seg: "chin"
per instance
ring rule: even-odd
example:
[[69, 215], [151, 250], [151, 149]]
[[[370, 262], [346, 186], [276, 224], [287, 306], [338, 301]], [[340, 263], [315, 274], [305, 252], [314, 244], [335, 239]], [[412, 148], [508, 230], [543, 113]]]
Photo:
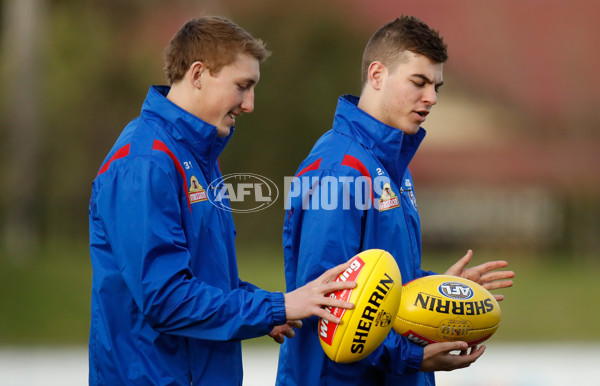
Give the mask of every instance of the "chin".
[[409, 127], [403, 126], [405, 127], [399, 127], [399, 128], [404, 134], [411, 135], [417, 134], [419, 130], [420, 126], [417, 125], [416, 127]]
[[228, 137], [231, 132], [231, 128], [228, 127], [226, 128], [219, 127], [217, 130], [217, 136], [220, 137]]

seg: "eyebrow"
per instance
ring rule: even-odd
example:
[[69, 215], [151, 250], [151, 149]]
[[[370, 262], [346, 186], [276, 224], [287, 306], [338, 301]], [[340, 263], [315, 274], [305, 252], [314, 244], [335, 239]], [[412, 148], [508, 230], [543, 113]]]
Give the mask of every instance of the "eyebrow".
[[259, 79], [260, 81], [260, 76], [259, 76], [256, 78], [255, 78], [251, 76], [240, 76], [238, 79], [238, 81], [249, 83], [251, 85], [258, 83]]
[[[429, 84], [434, 84], [433, 80], [430, 79], [426, 76], [422, 74], [414, 74], [411, 76], [416, 77], [421, 79], [425, 82]], [[443, 81], [439, 82], [440, 83], [435, 84], [436, 89], [437, 88], [441, 87], [444, 83]]]

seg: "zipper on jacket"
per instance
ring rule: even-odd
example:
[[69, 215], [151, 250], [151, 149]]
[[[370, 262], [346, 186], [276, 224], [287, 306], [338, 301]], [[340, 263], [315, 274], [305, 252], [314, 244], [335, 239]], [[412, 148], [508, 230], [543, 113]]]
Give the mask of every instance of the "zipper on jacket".
[[[413, 277], [416, 277], [418, 268], [417, 263], [417, 257], [414, 253], [414, 243], [416, 243], [416, 240], [414, 240], [410, 231], [408, 233], [408, 237], [410, 245], [410, 252], [412, 259], [413, 272], [412, 273]], [[402, 215], [407, 229], [410, 229], [407, 216], [408, 216], [405, 210], [403, 202], [400, 206], [402, 211]], [[403, 188], [401, 185], [399, 189], [400, 194], [407, 192], [413, 192], [413, 187]]]

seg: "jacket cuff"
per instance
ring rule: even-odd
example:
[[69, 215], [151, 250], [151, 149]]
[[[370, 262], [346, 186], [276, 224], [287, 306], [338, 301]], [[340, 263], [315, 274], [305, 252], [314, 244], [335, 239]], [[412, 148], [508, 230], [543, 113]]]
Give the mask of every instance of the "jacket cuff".
[[271, 295], [271, 302], [273, 310], [273, 321], [274, 325], [281, 325], [287, 323], [285, 304], [284, 294], [280, 292], [273, 292]]
[[416, 344], [410, 344], [410, 348], [408, 353], [407, 364], [407, 370], [410, 372], [414, 372], [418, 371], [421, 367], [423, 359], [424, 351], [424, 347]]

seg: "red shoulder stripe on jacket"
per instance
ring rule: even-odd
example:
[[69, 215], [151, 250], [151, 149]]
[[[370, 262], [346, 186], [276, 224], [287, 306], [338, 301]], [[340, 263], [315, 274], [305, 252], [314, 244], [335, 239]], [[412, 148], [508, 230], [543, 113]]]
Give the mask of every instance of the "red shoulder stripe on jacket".
[[187, 192], [186, 177], [184, 170], [181, 164], [177, 158], [164, 143], [158, 140], [154, 140], [153, 146], [153, 150], [157, 150], [165, 152], [171, 158], [174, 163], [177, 170], [181, 176], [183, 181], [183, 191], [185, 192], [188, 206], [191, 213], [191, 204], [189, 196]]
[[371, 196], [372, 203], [375, 204], [372, 183], [372, 179], [370, 174], [368, 170], [364, 164], [358, 159], [346, 153], [342, 162], [341, 166], [347, 166], [353, 168], [357, 170], [365, 177], [367, 177], [369, 184], [369, 189]]
[[296, 176], [297, 177], [299, 177], [309, 171], [316, 170], [319, 168], [320, 164], [322, 159], [320, 157], [319, 159], [309, 165], [300, 171]]
[[[314, 162], [302, 169], [295, 177], [296, 178], [297, 178], [309, 171], [316, 170], [319, 168], [322, 158], [319, 158]], [[288, 212], [288, 221], [291, 216], [292, 212], [291, 208]]]
[[130, 148], [130, 144], [127, 144], [122, 147], [116, 151], [112, 157], [102, 166], [96, 177], [108, 170], [109, 167], [112, 162], [118, 159], [126, 157], [129, 153]]

